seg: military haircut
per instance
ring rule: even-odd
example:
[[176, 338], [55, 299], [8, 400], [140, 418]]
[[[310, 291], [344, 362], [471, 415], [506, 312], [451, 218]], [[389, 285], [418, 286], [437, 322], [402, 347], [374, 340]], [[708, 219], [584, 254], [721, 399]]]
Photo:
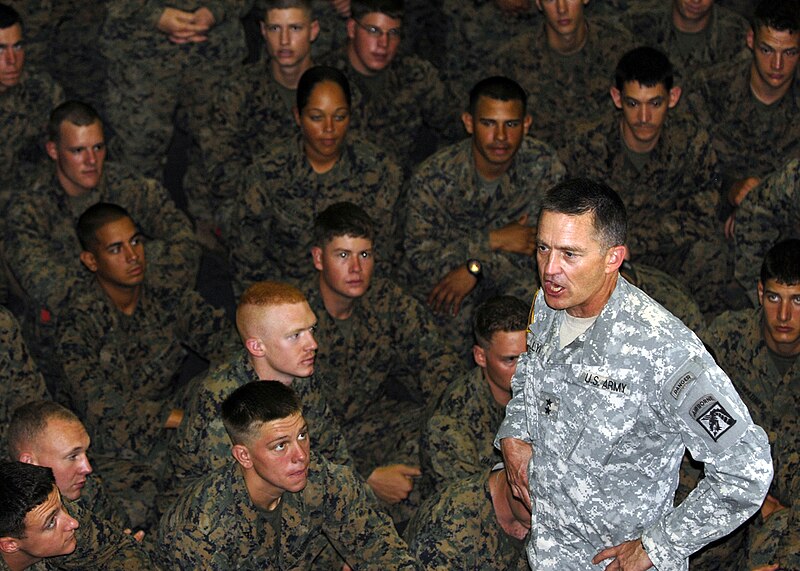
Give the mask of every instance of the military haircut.
[[12, 458], [16, 459], [23, 451], [21, 447], [36, 440], [43, 433], [51, 419], [57, 419], [74, 422], [81, 423], [80, 419], [70, 410], [57, 402], [46, 400], [28, 402], [14, 410], [7, 431], [7, 441], [9, 452]]
[[312, 21], [315, 19], [311, 0], [260, 0], [257, 7], [260, 14], [264, 14], [264, 21], [266, 21], [266, 12], [273, 10], [298, 9], [302, 10], [308, 14]]
[[307, 302], [306, 297], [299, 289], [292, 285], [284, 282], [268, 281], [262, 281], [251, 285], [242, 295], [239, 303], [239, 307], [246, 305], [253, 305], [262, 307]]
[[515, 81], [507, 77], [501, 76], [492, 76], [481, 80], [473, 86], [469, 93], [468, 112], [474, 116], [480, 96], [501, 101], [521, 101], [524, 112], [527, 108], [527, 94], [523, 88]]
[[265, 423], [286, 418], [302, 412], [302, 403], [292, 388], [285, 385], [278, 381], [259, 381], [249, 382], [233, 391], [223, 402], [221, 406], [221, 413], [224, 426], [233, 444], [242, 444], [246, 445], [255, 438], [260, 427]]
[[322, 247], [335, 238], [346, 236], [367, 239], [374, 242], [374, 223], [370, 216], [359, 206], [351, 202], [339, 202], [329, 206], [315, 218], [313, 232], [313, 246]]
[[326, 82], [332, 82], [338, 85], [344, 93], [348, 108], [352, 106], [352, 97], [349, 83], [345, 75], [339, 70], [329, 66], [313, 66], [304, 72], [298, 83], [296, 98], [296, 106], [300, 113], [306, 106], [314, 89], [318, 84]]
[[506, 295], [491, 297], [483, 302], [475, 311], [473, 319], [473, 331], [477, 344], [485, 350], [490, 345], [496, 332], [504, 332], [523, 331], [528, 327], [529, 305], [518, 298]]
[[0, 466], [0, 504], [2, 508], [0, 512], [0, 537], [13, 537], [19, 539], [25, 538], [25, 519], [28, 512], [45, 502], [55, 487], [55, 478], [50, 468], [14, 461], [1, 461]]
[[768, 280], [774, 280], [781, 284], [791, 286], [800, 284], [800, 239], [794, 238], [779, 242], [770, 248], [763, 260], [760, 273], [760, 283], [764, 286]]
[[654, 87], [662, 83], [668, 92], [674, 85], [674, 69], [668, 58], [663, 52], [648, 46], [640, 46], [625, 53], [619, 61], [615, 70], [615, 85], [619, 91], [622, 91], [625, 84], [634, 81], [645, 87]]
[[351, 3], [351, 19], [358, 20], [372, 13], [381, 13], [391, 18], [395, 19], [402, 20], [404, 15], [405, 9], [404, 0], [353, 0]]
[[800, 32], [800, 2], [797, 0], [761, 0], [756, 4], [750, 22], [753, 32], [757, 33], [760, 28], [764, 27], [768, 27], [778, 31], [787, 31], [793, 34]]
[[20, 15], [12, 6], [0, 3], [0, 29], [7, 29], [19, 23], [22, 28], [22, 23]]
[[125, 218], [133, 220], [128, 211], [118, 205], [110, 203], [101, 202], [91, 206], [84, 211], [79, 218], [76, 227], [76, 233], [80, 243], [84, 251], [91, 251], [98, 246], [97, 232], [106, 225], [112, 222]]
[[69, 100], [55, 107], [51, 113], [48, 121], [47, 128], [48, 141], [58, 142], [60, 138], [60, 128], [63, 122], [68, 121], [77, 126], [88, 126], [93, 124], [98, 121], [103, 122], [95, 109], [87, 103], [75, 100]]
[[587, 178], [574, 178], [563, 181], [550, 189], [545, 193], [542, 203], [541, 212], [547, 211], [574, 216], [593, 213], [593, 225], [605, 248], [626, 244], [627, 219], [625, 206], [618, 194], [606, 184]]

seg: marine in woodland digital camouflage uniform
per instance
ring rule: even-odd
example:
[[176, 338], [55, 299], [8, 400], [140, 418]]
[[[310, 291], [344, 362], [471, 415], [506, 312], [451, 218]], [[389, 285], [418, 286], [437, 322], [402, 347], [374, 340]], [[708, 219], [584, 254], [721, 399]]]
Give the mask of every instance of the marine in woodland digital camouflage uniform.
[[[163, 164], [173, 131], [173, 117], [180, 104], [183, 112], [192, 113], [192, 106], [203, 103], [193, 99], [192, 81], [199, 75], [213, 76], [221, 73], [226, 74], [240, 66], [246, 55], [244, 32], [240, 19], [252, 8], [253, 0], [196, 0], [162, 1], [123, 0], [107, 4], [107, 13], [100, 39], [101, 52], [108, 62], [106, 114], [116, 136], [112, 142], [114, 156], [133, 165], [147, 176], [161, 178]], [[179, 44], [171, 41], [167, 33], [159, 30], [156, 26], [166, 10], [179, 10], [196, 15], [201, 8], [207, 8], [213, 17], [214, 23], [203, 35], [190, 37], [188, 42]]]
[[[446, 20], [445, 43], [444, 53], [438, 56], [444, 60], [440, 68], [442, 78], [454, 94], [467, 94], [472, 86], [485, 77], [491, 75], [489, 71], [498, 51], [508, 39], [517, 37], [532, 29], [542, 21], [534, 0], [527, 0], [527, 5], [516, 11], [503, 10], [496, 0], [443, 0], [441, 8]], [[466, 108], [466, 101], [463, 101], [459, 108]]]
[[504, 75], [516, 81], [526, 90], [530, 102], [529, 111], [534, 119], [529, 134], [559, 148], [570, 131], [565, 125], [574, 121], [591, 119], [613, 108], [608, 96], [609, 78], [613, 77], [615, 64], [622, 55], [635, 45], [631, 33], [615, 20], [598, 17], [587, 18], [588, 34], [585, 45], [576, 53], [567, 56], [559, 54], [549, 46], [546, 33], [542, 26], [510, 40], [496, 53], [493, 73]]
[[[249, 382], [260, 380], [250, 361], [246, 350], [242, 349], [232, 359], [209, 374], [191, 394], [184, 411], [184, 418], [170, 444], [175, 489], [181, 491], [196, 480], [205, 476], [211, 471], [227, 466], [230, 461], [230, 439], [225, 430], [221, 417], [221, 407], [224, 400], [237, 388]], [[352, 465], [347, 441], [343, 435], [338, 421], [330, 408], [324, 388], [328, 380], [317, 372], [306, 378], [295, 378], [290, 385], [303, 402], [303, 416], [315, 427], [313, 441], [316, 452], [336, 464]]]
[[190, 350], [213, 363], [222, 363], [235, 346], [235, 333], [223, 310], [212, 308], [195, 291], [144, 285], [133, 315], [127, 316], [118, 310], [99, 286], [94, 283], [69, 302], [60, 321], [58, 351], [64, 373], [63, 395], [85, 424], [98, 454], [131, 459], [155, 458], [165, 450], [166, 436], [163, 428], [172, 408], [181, 408], [184, 389], [177, 382], [181, 367]]
[[421, 465], [424, 476], [431, 479], [435, 489], [440, 489], [448, 482], [467, 477], [488, 469], [502, 461], [502, 457], [493, 444], [495, 435], [505, 415], [505, 408], [495, 401], [481, 367], [476, 367], [449, 385], [423, 431], [423, 438], [420, 445]]
[[[52, 35], [57, 22], [58, 2], [54, 0], [5, 0], [3, 3], [12, 7], [20, 14], [25, 38], [25, 50], [27, 62], [41, 69], [46, 69], [50, 61]], [[47, 113], [47, 108], [43, 111]]]
[[99, 202], [109, 202], [123, 206], [137, 222], [139, 230], [148, 238], [148, 271], [152, 282], [170, 287], [180, 284], [194, 285], [199, 267], [200, 249], [196, 243], [191, 225], [186, 215], [179, 211], [163, 186], [153, 179], [144, 178], [120, 164], [106, 162], [102, 168], [102, 182], [87, 194], [77, 198], [69, 197], [55, 174], [45, 176], [30, 190], [20, 194], [8, 208], [5, 242], [6, 255], [10, 268], [33, 303], [39, 317], [39, 309], [45, 309], [53, 318], [62, 303], [78, 285], [90, 282], [91, 274], [82, 267], [79, 258], [81, 248], [75, 233], [76, 222], [85, 209]]
[[793, 366], [782, 375], [771, 356], [764, 337], [763, 309], [759, 308], [723, 313], [709, 325], [703, 338], [714, 351], [718, 364], [727, 372], [750, 412], [754, 421], [768, 431], [775, 431], [783, 418], [788, 415], [796, 414], [793, 398], [800, 389], [800, 364]]
[[638, 42], [654, 47], [666, 53], [675, 67], [676, 75], [679, 79], [687, 79], [697, 70], [731, 60], [746, 47], [745, 39], [749, 25], [746, 19], [732, 11], [712, 3], [710, 19], [704, 29], [696, 33], [681, 32], [674, 24], [673, 14], [676, 9], [675, 5], [686, 0], [658, 0], [654, 2], [638, 4], [620, 14], [620, 21], [631, 31]]
[[244, 173], [234, 211], [231, 233], [231, 264], [234, 276], [234, 292], [238, 295], [253, 283], [265, 279], [284, 279], [302, 282], [313, 275], [313, 267], [308, 263], [313, 221], [319, 212], [331, 204], [345, 200], [357, 203], [375, 220], [379, 244], [378, 259], [386, 275], [390, 275], [396, 247], [394, 211], [402, 183], [402, 172], [384, 151], [365, 141], [355, 139], [351, 132], [345, 143], [341, 156], [332, 169], [323, 175], [317, 174], [307, 160], [300, 137], [275, 146], [270, 153], [258, 158]]
[[670, 275], [665, 272], [643, 264], [634, 264], [626, 261], [619, 272], [633, 285], [637, 286], [681, 320], [686, 326], [698, 335], [706, 328], [706, 322], [698, 305], [686, 286]]
[[564, 176], [565, 169], [552, 148], [542, 142], [525, 136], [507, 172], [500, 178], [496, 189], [490, 192], [481, 184], [474, 162], [472, 140], [468, 139], [441, 150], [423, 163], [409, 181], [404, 236], [405, 259], [403, 268], [408, 289], [417, 299], [424, 301], [434, 287], [448, 271], [464, 265], [468, 259], [480, 259], [483, 276], [476, 287], [463, 301], [458, 315], [453, 318], [440, 317], [439, 325], [455, 331], [450, 340], [464, 353], [470, 342], [472, 309], [486, 297], [503, 293], [529, 301], [536, 288], [535, 259], [529, 256], [490, 249], [489, 233], [518, 220], [526, 214], [532, 219], [538, 214], [540, 195]]
[[[688, 556], [713, 539], [734, 529], [760, 505], [772, 474], [766, 435], [754, 424], [724, 372], [716, 366], [700, 341], [678, 320], [622, 278], [617, 278], [616, 286], [595, 322], [569, 345], [559, 350], [559, 333], [564, 311], [554, 311], [539, 297], [532, 312], [527, 354], [522, 355], [512, 382], [514, 395], [496, 440], [512, 437], [531, 443], [535, 450], [529, 469], [530, 494], [535, 500], [528, 554], [532, 569], [548, 569], [565, 566], [602, 569], [608, 562], [593, 567], [590, 560], [603, 549], [641, 536], [645, 551], [657, 568], [688, 569]], [[705, 462], [706, 477], [675, 512], [672, 508], [679, 464], [686, 446], [699, 461]]]
[[569, 172], [602, 181], [617, 191], [625, 204], [629, 220], [627, 244], [633, 260], [679, 276], [679, 281], [689, 287], [703, 313], [722, 309], [720, 290], [729, 277], [727, 248], [724, 242], [722, 225], [718, 218], [718, 208], [721, 180], [710, 136], [700, 125], [689, 117], [673, 113], [667, 117], [655, 146], [646, 157], [642, 166], [637, 168], [620, 132], [620, 113], [615, 113], [577, 127], [561, 154]]
[[753, 305], [757, 305], [756, 289], [761, 261], [771, 246], [784, 239], [800, 235], [800, 201], [797, 196], [800, 191], [800, 158], [791, 160], [778, 170], [766, 177], [746, 196], [737, 209], [734, 233], [736, 241], [735, 277], [750, 296]]
[[498, 522], [489, 481], [492, 472], [487, 467], [482, 472], [457, 478], [423, 504], [409, 524], [404, 533], [408, 541], [411, 554], [427, 571], [448, 571], [454, 569], [501, 569], [515, 571], [525, 571], [529, 569], [526, 560], [524, 542], [507, 534]]
[[[418, 464], [420, 432], [424, 423], [423, 415], [427, 415], [452, 378], [462, 370], [462, 365], [423, 306], [392, 281], [373, 276], [368, 291], [356, 300], [352, 315], [346, 320], [335, 320], [326, 310], [318, 285], [307, 289], [306, 296], [318, 319], [315, 335], [319, 345], [317, 353], [318, 365], [327, 382], [322, 387], [333, 411], [340, 424], [360, 474], [369, 475], [375, 467], [396, 462]], [[410, 400], [397, 399], [404, 392]]]
[[709, 127], [724, 179], [724, 188], [728, 188], [733, 181], [751, 177], [761, 178], [780, 168], [787, 160], [800, 155], [800, 77], [797, 73], [789, 90], [779, 101], [767, 106], [760, 102], [753, 94], [750, 86], [753, 61], [753, 54], [747, 50], [740, 56], [703, 71], [697, 73], [692, 84], [693, 93], [689, 98], [690, 107], [698, 118]]
[[425, 135], [433, 135], [437, 143], [449, 143], [463, 133], [458, 122], [458, 114], [461, 109], [440, 77], [437, 69], [429, 62], [415, 55], [398, 54], [386, 68], [369, 78], [360, 74], [350, 64], [346, 50], [340, 50], [319, 58], [319, 63], [337, 68], [346, 74], [354, 93], [352, 111], [354, 120], [352, 128], [385, 152], [408, 173], [433, 150], [425, 142]]
[[167, 568], [220, 570], [236, 569], [311, 569], [316, 558], [331, 542], [354, 569], [418, 569], [387, 516], [373, 510], [365, 486], [349, 468], [332, 464], [319, 455], [312, 453], [307, 485], [299, 493], [284, 492], [277, 507], [271, 512], [256, 507], [248, 493], [238, 464], [232, 460], [188, 488], [162, 518], [158, 536], [162, 565]]
[[0, 399], [0, 447], [5, 448], [8, 423], [14, 410], [27, 402], [49, 398], [44, 379], [26, 347], [20, 331], [19, 325], [13, 315], [4, 307], [0, 305], [0, 384], [2, 395]]
[[[195, 145], [190, 155], [185, 184], [189, 206], [194, 216], [218, 220], [221, 216], [219, 207], [235, 200], [239, 177], [255, 158], [269, 153], [277, 143], [293, 139], [298, 129], [291, 108], [295, 103], [288, 107], [282, 92], [289, 90], [281, 85], [272, 77], [268, 59], [250, 64], [239, 70], [235, 70], [222, 82], [215, 83], [209, 93], [209, 118], [191, 129]], [[209, 81], [204, 78], [201, 83], [204, 87]]]
[[[800, 386], [800, 366], [793, 366], [781, 376], [764, 339], [763, 310], [759, 308], [723, 313], [712, 322], [703, 336], [704, 340], [714, 352], [717, 362], [728, 374], [755, 422], [770, 433], [774, 451], [777, 447], [785, 446], [797, 438], [797, 434], [784, 433], [782, 429], [787, 418], [796, 415], [797, 405], [795, 396]], [[716, 568], [713, 563], [723, 558], [741, 558], [747, 554], [747, 541], [764, 541], [755, 539], [748, 534], [763, 535], [761, 516], [755, 515], [746, 527], [731, 535], [708, 552], [699, 554], [697, 564], [704, 569], [726, 569], [725, 565]], [[785, 494], [776, 492], [776, 488], [780, 483], [778, 476], [780, 462], [777, 456], [772, 457], [777, 472], [770, 488], [770, 495], [781, 495], [781, 504], [788, 499]], [[783, 514], [770, 523], [774, 524], [787, 514]], [[765, 532], [772, 526], [766, 526]]]

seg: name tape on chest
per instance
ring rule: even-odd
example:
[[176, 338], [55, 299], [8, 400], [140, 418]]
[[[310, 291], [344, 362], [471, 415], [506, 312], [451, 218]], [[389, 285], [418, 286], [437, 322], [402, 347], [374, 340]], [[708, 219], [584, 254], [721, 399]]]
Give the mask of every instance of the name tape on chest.
[[713, 395], [705, 395], [693, 404], [690, 410], [690, 414], [695, 421], [699, 423], [712, 439], [716, 442], [736, 424], [737, 420], [730, 414], [726, 410], [718, 400]]
[[609, 392], [627, 395], [631, 395], [631, 389], [629, 384], [618, 381], [599, 375], [588, 372], [582, 374], [582, 379], [585, 384], [595, 388], [604, 390]]

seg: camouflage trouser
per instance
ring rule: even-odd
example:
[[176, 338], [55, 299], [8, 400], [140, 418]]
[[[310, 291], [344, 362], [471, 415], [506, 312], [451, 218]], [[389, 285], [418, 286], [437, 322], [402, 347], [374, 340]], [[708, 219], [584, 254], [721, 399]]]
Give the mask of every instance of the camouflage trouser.
[[222, 58], [218, 61], [207, 61], [192, 54], [188, 55], [176, 48], [176, 52], [172, 58], [114, 59], [109, 57], [108, 64], [106, 116], [115, 135], [110, 142], [110, 155], [113, 159], [126, 161], [144, 175], [159, 180], [163, 180], [163, 169], [180, 108], [181, 113], [199, 113], [204, 116], [195, 106], [204, 104], [191, 96], [196, 92], [192, 87], [198, 76], [210, 78], [230, 71], [232, 65], [237, 65]]

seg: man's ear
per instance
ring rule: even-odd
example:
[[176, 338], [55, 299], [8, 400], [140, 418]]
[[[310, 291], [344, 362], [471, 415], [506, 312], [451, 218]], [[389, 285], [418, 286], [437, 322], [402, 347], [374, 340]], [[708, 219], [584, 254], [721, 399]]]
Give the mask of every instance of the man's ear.
[[98, 267], [96, 259], [93, 253], [85, 250], [80, 253], [80, 259], [84, 266], [92, 272], [96, 272]]
[[759, 306], [763, 306], [764, 286], [760, 279], [759, 280], [757, 286], [757, 291], [759, 303]]
[[346, 20], [346, 29], [348, 38], [351, 40], [355, 39], [356, 25], [357, 25], [354, 19], [351, 17]]
[[526, 115], [523, 122], [524, 134], [527, 135], [532, 124], [532, 117], [530, 114], [526, 114]]
[[264, 345], [260, 338], [250, 337], [245, 340], [245, 346], [249, 353], [256, 357], [262, 357], [265, 352]]
[[232, 446], [231, 451], [232, 455], [235, 459], [243, 468], [248, 469], [252, 467], [253, 463], [248, 449], [245, 445], [240, 444], [236, 444]]
[[474, 126], [473, 123], [473, 118], [472, 114], [468, 112], [464, 112], [462, 115], [462, 122], [468, 134], [472, 135]]
[[479, 367], [484, 368], [486, 367], [486, 359], [485, 350], [481, 347], [479, 345], [475, 344], [472, 349], [473, 353], [473, 357], [475, 362]]
[[320, 25], [318, 20], [314, 19], [311, 23], [311, 32], [310, 39], [311, 43], [315, 42], [319, 36], [320, 30]]
[[47, 153], [49, 157], [53, 160], [57, 160], [58, 156], [57, 145], [54, 141], [47, 141], [45, 147]]
[[750, 28], [747, 33], [746, 40], [746, 44], [748, 48], [752, 51], [754, 48], [755, 39], [755, 35], [753, 30], [754, 29]]
[[674, 108], [678, 103], [682, 94], [682, 90], [680, 86], [675, 86], [670, 89], [669, 94], [669, 108]]
[[26, 451], [21, 453], [17, 461], [24, 463], [29, 464], [36, 464], [36, 459], [34, 454]]
[[17, 538], [7, 537], [0, 537], [0, 552], [7, 553], [16, 553], [19, 549], [19, 543]]
[[314, 266], [318, 271], [323, 271], [322, 252], [322, 248], [314, 245], [311, 249], [311, 253]]
[[259, 22], [260, 26], [260, 30], [261, 34], [265, 41], [267, 40], [267, 33], [266, 22], [262, 20], [262, 21]]
[[622, 109], [622, 94], [616, 86], [612, 86], [610, 89], [610, 93], [612, 100], [614, 104], [617, 109]]
[[620, 245], [609, 248], [606, 259], [606, 273], [611, 273], [618, 270], [624, 261], [627, 249], [624, 245]]

